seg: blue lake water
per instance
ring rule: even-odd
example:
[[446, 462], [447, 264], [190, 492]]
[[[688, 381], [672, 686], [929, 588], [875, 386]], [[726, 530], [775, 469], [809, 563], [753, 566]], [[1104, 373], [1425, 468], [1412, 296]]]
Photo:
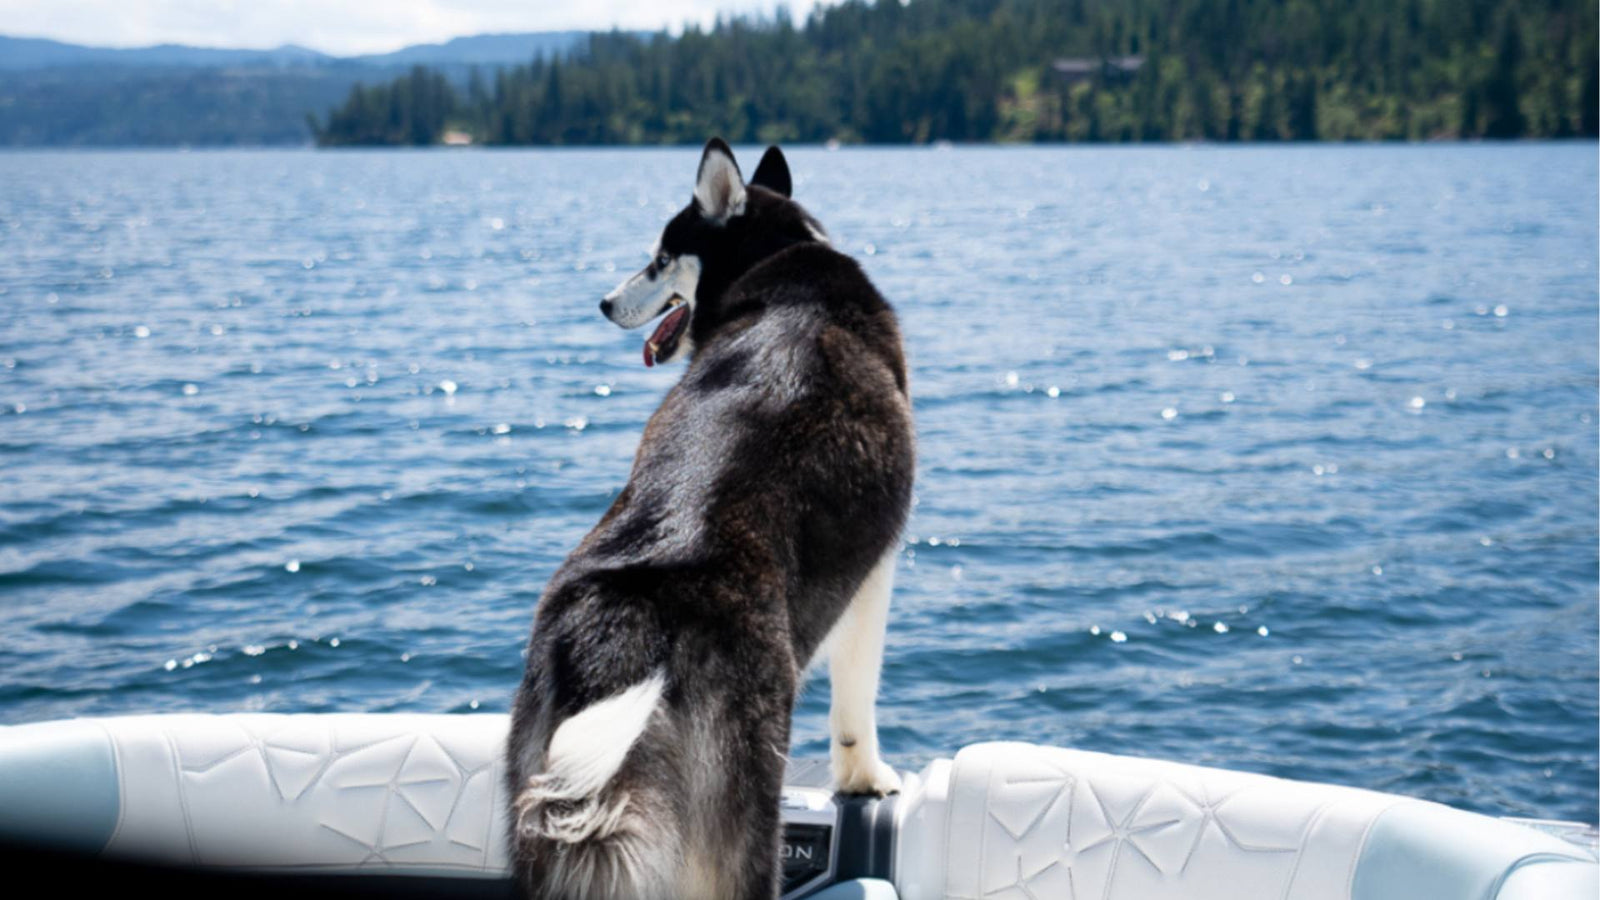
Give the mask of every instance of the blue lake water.
[[[1597, 819], [1597, 175], [1594, 143], [1515, 145], [793, 151], [798, 194], [899, 308], [912, 365], [921, 453], [917, 504], [902, 556], [880, 710], [887, 753], [907, 767], [974, 741], [1007, 738], [1163, 757], [1401, 792], [1493, 813]], [[598, 317], [597, 298], [638, 265], [664, 220], [689, 197], [696, 151], [0, 153], [0, 722], [152, 711], [504, 711], [520, 672], [520, 651], [542, 583], [623, 485], [642, 424], [681, 369], [642, 367], [640, 341]], [[826, 674], [817, 673], [796, 714], [795, 754], [825, 753]]]

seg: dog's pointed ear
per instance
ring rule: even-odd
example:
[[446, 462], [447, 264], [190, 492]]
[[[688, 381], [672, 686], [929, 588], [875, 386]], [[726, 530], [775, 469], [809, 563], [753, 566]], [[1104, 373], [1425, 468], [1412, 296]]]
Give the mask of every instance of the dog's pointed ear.
[[790, 171], [783, 153], [777, 146], [773, 145], [768, 148], [759, 163], [750, 181], [751, 185], [759, 185], [785, 197], [792, 197], [792, 183]]
[[699, 167], [694, 192], [694, 200], [702, 216], [717, 226], [744, 212], [746, 197], [745, 185], [731, 149], [720, 137], [713, 137], [705, 146]]

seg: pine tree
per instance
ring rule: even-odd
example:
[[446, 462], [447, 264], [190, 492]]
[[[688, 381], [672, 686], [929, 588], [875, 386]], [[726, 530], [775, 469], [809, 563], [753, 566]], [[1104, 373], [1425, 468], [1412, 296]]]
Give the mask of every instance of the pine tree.
[[[1597, 135], [1596, 7], [1592, 0], [1161, 0], [846, 0], [816, 7], [801, 28], [780, 18], [723, 17], [709, 32], [692, 26], [679, 35], [596, 34], [574, 54], [495, 71], [491, 90], [477, 69], [456, 86], [435, 70], [414, 71], [391, 83], [354, 89], [341, 107], [309, 124], [319, 145], [433, 143], [447, 126], [468, 128], [480, 142], [505, 144], [698, 143], [714, 132], [734, 141], [823, 141], [831, 139], [897, 143], [937, 140], [1244, 140]], [[1027, 116], [1001, 115], [1022, 82], [1030, 84]], [[1053, 67], [1062, 58], [1077, 60], [1064, 74]]]

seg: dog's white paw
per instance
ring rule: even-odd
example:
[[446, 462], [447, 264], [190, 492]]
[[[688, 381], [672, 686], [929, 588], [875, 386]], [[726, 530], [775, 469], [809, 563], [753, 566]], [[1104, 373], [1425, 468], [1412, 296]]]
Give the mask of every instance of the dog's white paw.
[[835, 752], [832, 766], [835, 791], [845, 794], [872, 795], [880, 797], [900, 792], [901, 780], [895, 770], [874, 754], [856, 753], [847, 748], [842, 752]]

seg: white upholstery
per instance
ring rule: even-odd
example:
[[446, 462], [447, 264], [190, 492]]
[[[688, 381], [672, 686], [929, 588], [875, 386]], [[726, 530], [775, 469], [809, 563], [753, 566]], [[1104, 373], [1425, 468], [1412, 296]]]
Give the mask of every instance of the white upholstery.
[[1600, 873], [1592, 866], [1540, 862], [1517, 867], [1506, 879], [1495, 896], [1495, 900], [1558, 900], [1563, 897], [1578, 900], [1600, 897]]
[[502, 751], [507, 723], [505, 716], [349, 715], [188, 715], [100, 719], [113, 744], [121, 790], [120, 816], [107, 853], [189, 865], [305, 870], [352, 869], [500, 876], [506, 868]]
[[[1592, 852], [1541, 830], [1393, 795], [1164, 762], [1021, 744], [981, 744], [908, 777], [895, 808], [894, 886], [904, 900], [1301, 900], [1592, 900], [1598, 893]], [[55, 838], [80, 849], [176, 864], [280, 871], [501, 877], [506, 874], [502, 749], [508, 722], [503, 715], [175, 715], [82, 720], [0, 728], [0, 835]], [[884, 896], [886, 882], [858, 882], [840, 896]]]
[[[963, 749], [952, 763], [935, 764], [911, 782], [900, 802], [895, 881], [904, 900], [1066, 900], [1071, 897], [1104, 900], [1405, 900], [1416, 898], [1493, 900], [1507, 873], [1533, 860], [1555, 863], [1543, 876], [1558, 879], [1555, 868], [1569, 869], [1574, 884], [1594, 877], [1594, 861], [1571, 844], [1532, 829], [1397, 796], [1164, 762], [1021, 744], [981, 744]], [[1379, 849], [1370, 840], [1381, 823], [1390, 832]], [[1550, 900], [1594, 894], [1548, 894]], [[1501, 894], [1507, 900], [1534, 896]]]

